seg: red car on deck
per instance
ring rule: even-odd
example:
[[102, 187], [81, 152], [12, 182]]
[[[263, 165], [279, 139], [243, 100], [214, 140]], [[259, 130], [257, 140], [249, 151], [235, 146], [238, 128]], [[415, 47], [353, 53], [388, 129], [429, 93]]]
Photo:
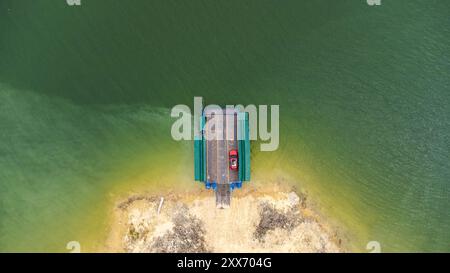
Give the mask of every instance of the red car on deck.
[[237, 170], [238, 168], [238, 153], [236, 149], [234, 149], [229, 151], [229, 166], [231, 170]]

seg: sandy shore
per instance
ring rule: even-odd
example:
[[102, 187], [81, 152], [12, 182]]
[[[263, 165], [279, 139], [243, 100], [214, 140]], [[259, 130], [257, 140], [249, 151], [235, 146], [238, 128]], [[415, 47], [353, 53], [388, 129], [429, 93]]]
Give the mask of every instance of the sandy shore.
[[280, 190], [275, 186], [270, 190], [263, 191], [250, 187], [234, 192], [230, 209], [216, 209], [214, 196], [213, 192], [204, 190], [180, 194], [169, 193], [164, 195], [136, 195], [117, 203], [114, 212], [113, 222], [107, 245], [106, 251], [117, 252], [344, 252], [338, 233], [322, 222], [315, 212], [309, 208], [306, 195], [292, 190]]

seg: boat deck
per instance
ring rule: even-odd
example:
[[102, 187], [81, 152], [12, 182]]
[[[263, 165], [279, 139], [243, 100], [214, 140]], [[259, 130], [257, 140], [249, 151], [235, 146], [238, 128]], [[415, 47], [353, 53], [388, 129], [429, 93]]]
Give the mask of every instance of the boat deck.
[[[230, 206], [231, 196], [230, 184], [239, 180], [239, 175], [238, 170], [231, 170], [229, 167], [229, 163], [228, 154], [230, 150], [238, 149], [237, 128], [237, 115], [234, 111], [230, 112], [223, 110], [222, 113], [212, 112], [205, 112], [206, 123], [207, 125], [205, 129], [206, 145], [206, 175], [207, 181], [217, 183], [216, 194], [216, 206], [219, 208], [225, 208]], [[216, 124], [221, 124], [224, 126], [216, 126]]]

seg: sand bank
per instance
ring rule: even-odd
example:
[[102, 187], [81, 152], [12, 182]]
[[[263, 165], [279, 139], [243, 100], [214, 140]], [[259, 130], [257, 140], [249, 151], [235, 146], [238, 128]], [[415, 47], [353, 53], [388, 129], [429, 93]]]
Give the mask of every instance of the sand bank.
[[[337, 233], [324, 223], [320, 221], [315, 212], [309, 208], [306, 195], [293, 191], [281, 191], [275, 187], [268, 191], [263, 191], [248, 187], [244, 190], [236, 191], [230, 209], [216, 209], [214, 196], [212, 192], [203, 190], [181, 194], [169, 193], [162, 196], [154, 195], [135, 195], [118, 203], [114, 211], [114, 219], [107, 245], [107, 251], [118, 252], [343, 252], [342, 241]], [[164, 200], [161, 205], [161, 196]]]

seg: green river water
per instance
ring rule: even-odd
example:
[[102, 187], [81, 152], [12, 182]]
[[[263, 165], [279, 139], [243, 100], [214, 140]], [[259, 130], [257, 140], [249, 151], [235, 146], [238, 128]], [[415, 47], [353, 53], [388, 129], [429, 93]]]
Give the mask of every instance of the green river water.
[[82, 6], [68, 6], [64, 0], [0, 0], [0, 251], [66, 251], [66, 242], [77, 240], [89, 249], [102, 244], [108, 231], [108, 214], [115, 198], [136, 192], [196, 188], [202, 186], [193, 181], [192, 143], [172, 141], [170, 108], [179, 103], [193, 105], [193, 96], [202, 96], [206, 103], [280, 105], [280, 148], [274, 152], [252, 151], [253, 176], [258, 176], [258, 171], [289, 173], [300, 187], [307, 190], [326, 216], [352, 234], [351, 250], [366, 251], [367, 241], [379, 241], [383, 251], [450, 251], [450, 1], [382, 0], [382, 6], [370, 6], [363, 0], [334, 1], [200, 0], [182, 1], [166, 0], [154, 1], [82, 0]]

